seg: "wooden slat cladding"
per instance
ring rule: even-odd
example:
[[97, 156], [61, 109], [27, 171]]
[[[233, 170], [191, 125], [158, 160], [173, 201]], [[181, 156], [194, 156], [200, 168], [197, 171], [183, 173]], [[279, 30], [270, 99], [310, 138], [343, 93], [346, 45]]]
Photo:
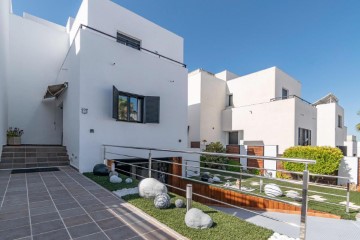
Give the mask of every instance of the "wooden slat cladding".
[[[264, 156], [264, 146], [248, 146], [247, 149], [247, 155], [262, 156]], [[263, 168], [264, 166], [264, 162], [262, 159], [258, 159], [254, 158], [255, 159], [249, 158], [248, 158], [247, 162], [247, 166], [250, 167]], [[263, 172], [262, 170], [261, 172]]]
[[[200, 203], [208, 205], [214, 205], [218, 206], [229, 207], [228, 205], [220, 203], [219, 201], [238, 206], [250, 209], [262, 210], [289, 213], [300, 213], [301, 208], [299, 207], [269, 199], [259, 197], [245, 194], [238, 192], [211, 185], [200, 183], [185, 179], [180, 179], [180, 178], [172, 182], [175, 186], [185, 190], [187, 184], [192, 184], [193, 188], [193, 200]], [[308, 210], [309, 216], [319, 216], [331, 218], [341, 218], [331, 214], [328, 214], [313, 210]], [[185, 197], [185, 192], [171, 187], [171, 192], [172, 192]], [[201, 197], [203, 196], [208, 198]]]
[[[238, 145], [227, 145], [226, 148], [226, 153], [233, 154], [240, 154], [240, 146]], [[229, 158], [235, 160], [239, 160], [239, 158], [233, 157]]]
[[190, 147], [193, 148], [200, 148], [200, 142], [198, 141], [193, 141], [195, 142], [191, 142]]

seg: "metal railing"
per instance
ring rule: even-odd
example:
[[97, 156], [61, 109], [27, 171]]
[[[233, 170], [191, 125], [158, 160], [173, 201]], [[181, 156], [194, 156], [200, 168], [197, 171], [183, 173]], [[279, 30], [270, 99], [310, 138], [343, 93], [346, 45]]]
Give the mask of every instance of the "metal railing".
[[270, 99], [271, 102], [276, 101], [289, 99], [294, 98], [298, 99], [310, 105], [314, 105], [313, 104], [302, 98], [296, 95], [290, 95], [286, 97], [278, 97]]
[[[178, 64], [185, 68], [187, 67], [187, 65], [183, 63], [158, 53], [159, 52], [152, 51], [148, 49], [144, 48], [140, 46], [140, 47], [136, 49], [141, 50], [142, 50], [146, 52], [157, 56], [160, 58], [162, 58]], [[117, 37], [94, 28], [83, 24], [81, 24], [80, 27], [80, 29], [88, 29], [100, 34], [101, 34], [107, 37], [117, 40]], [[123, 44], [122, 42], [118, 42], [118, 43]]]
[[[115, 168], [120, 172], [141, 178], [151, 177], [155, 174], [183, 179], [218, 187], [225, 187], [218, 184], [210, 182], [205, 182], [188, 176], [188, 172], [195, 171], [194, 169], [198, 169], [196, 174], [200, 174], [200, 170], [210, 171], [238, 176], [240, 180], [240, 185], [242, 177], [253, 177], [259, 179], [260, 194], [243, 190], [241, 187], [237, 189], [228, 187], [227, 189], [238, 192], [259, 197], [289, 204], [294, 206], [301, 207], [300, 233], [300, 239], [306, 239], [306, 225], [309, 199], [308, 198], [309, 192], [317, 192], [313, 190], [309, 190], [309, 185], [321, 186], [324, 184], [309, 183], [309, 176], [321, 176], [341, 178], [341, 177], [313, 174], [309, 174], [308, 165], [317, 163], [315, 160], [287, 158], [247, 155], [193, 151], [171, 149], [167, 149], [140, 147], [109, 145], [103, 145], [103, 158], [116, 161], [119, 167], [126, 165], [143, 171], [142, 173], [147, 172], [147, 175], [136, 172], [123, 170], [125, 169]], [[211, 164], [215, 164], [222, 165], [224, 169], [217, 169], [201, 166], [200, 161], [190, 160], [186, 160], [189, 155], [208, 156], [218, 156], [232, 158], [241, 158], [271, 160], [286, 162], [293, 162], [305, 164], [305, 170], [302, 172], [294, 172], [282, 170], [271, 169], [241, 166], [226, 164], [215, 163], [211, 162]], [[263, 180], [268, 180], [300, 185], [298, 188], [281, 185], [279, 187], [291, 189], [301, 190], [301, 203], [293, 201], [288, 201], [274, 197], [268, 196], [262, 194]], [[252, 174], [244, 170], [244, 168], [253, 169], [257, 169], [261, 171], [278, 171], [302, 175], [302, 180], [291, 180], [274, 178], [265, 174], [261, 175]], [[255, 214], [294, 226], [292, 223], [287, 222], [267, 216], [261, 213], [249, 209], [203, 195], [192, 190], [192, 195], [235, 208], [241, 209]], [[185, 170], [185, 174], [178, 175], [171, 172], [153, 168], [154, 163], [159, 163], [182, 166]], [[163, 158], [180, 157], [184, 160], [180, 163], [166, 160]], [[165, 185], [182, 192], [186, 192], [186, 190], [164, 182]], [[140, 166], [139, 163], [132, 163], [126, 160], [132, 160], [130, 159], [145, 160], [140, 162], [148, 166]], [[346, 211], [349, 212], [349, 184], [348, 184], [346, 199], [347, 197]], [[225, 170], [227, 166], [236, 167], [240, 167], [238, 172]], [[343, 197], [340, 195], [320, 192], [323, 194], [328, 194]], [[199, 163], [197, 166], [189, 165], [189, 163]], [[129, 153], [129, 151], [135, 151], [135, 153]], [[201, 160], [201, 163], [205, 164], [207, 163]], [[157, 157], [154, 153], [157, 153]]]

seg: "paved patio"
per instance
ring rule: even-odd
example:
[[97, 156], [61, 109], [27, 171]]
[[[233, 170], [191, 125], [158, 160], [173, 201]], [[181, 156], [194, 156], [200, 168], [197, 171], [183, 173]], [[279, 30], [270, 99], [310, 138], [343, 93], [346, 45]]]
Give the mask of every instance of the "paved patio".
[[131, 205], [126, 203], [105, 189], [101, 187], [69, 167], [62, 167], [61, 171], [53, 172], [12, 174], [8, 171], [0, 171], [0, 240], [11, 239], [55, 240], [77, 239], [81, 240], [124, 239], [131, 239], [135, 240], [146, 239], [166, 240], [171, 239], [183, 239], [178, 234], [140, 211]]

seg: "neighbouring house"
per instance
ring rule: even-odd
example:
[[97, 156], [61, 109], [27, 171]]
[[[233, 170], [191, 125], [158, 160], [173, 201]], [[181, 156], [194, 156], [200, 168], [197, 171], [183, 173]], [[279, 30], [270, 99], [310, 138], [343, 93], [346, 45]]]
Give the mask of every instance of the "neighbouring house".
[[275, 66], [261, 71], [242, 76], [226, 71], [216, 74], [200, 69], [190, 72], [188, 76], [188, 96], [189, 146], [196, 147], [210, 142], [219, 141], [226, 145], [278, 145], [280, 154], [288, 147], [299, 145], [322, 145], [337, 146], [343, 148], [347, 130], [344, 124], [344, 109], [338, 104], [338, 100], [334, 95], [330, 94], [313, 104], [301, 98], [301, 83]]
[[183, 62], [183, 38], [108, 0], [84, 0], [75, 18], [70, 18], [65, 27], [25, 13], [19, 17], [11, 12], [11, 0], [2, 0], [0, 5], [0, 146], [4, 145], [6, 140], [5, 135], [6, 129], [11, 126], [19, 127], [25, 131], [22, 140], [23, 144], [62, 145], [67, 148], [71, 164], [82, 172], [92, 170], [94, 164], [103, 162], [102, 144], [174, 148], [187, 148], [187, 69]]

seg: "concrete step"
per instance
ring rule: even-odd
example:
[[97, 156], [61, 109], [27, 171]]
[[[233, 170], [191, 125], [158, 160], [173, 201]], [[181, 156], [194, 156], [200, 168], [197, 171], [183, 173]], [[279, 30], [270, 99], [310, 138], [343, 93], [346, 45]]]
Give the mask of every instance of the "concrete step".
[[45, 167], [60, 166], [64, 166], [69, 165], [70, 161], [67, 152], [66, 147], [62, 146], [49, 146], [43, 145], [29, 146], [24, 145], [20, 146], [4, 146], [3, 149], [0, 160], [0, 169], [7, 169], [26, 168]]

